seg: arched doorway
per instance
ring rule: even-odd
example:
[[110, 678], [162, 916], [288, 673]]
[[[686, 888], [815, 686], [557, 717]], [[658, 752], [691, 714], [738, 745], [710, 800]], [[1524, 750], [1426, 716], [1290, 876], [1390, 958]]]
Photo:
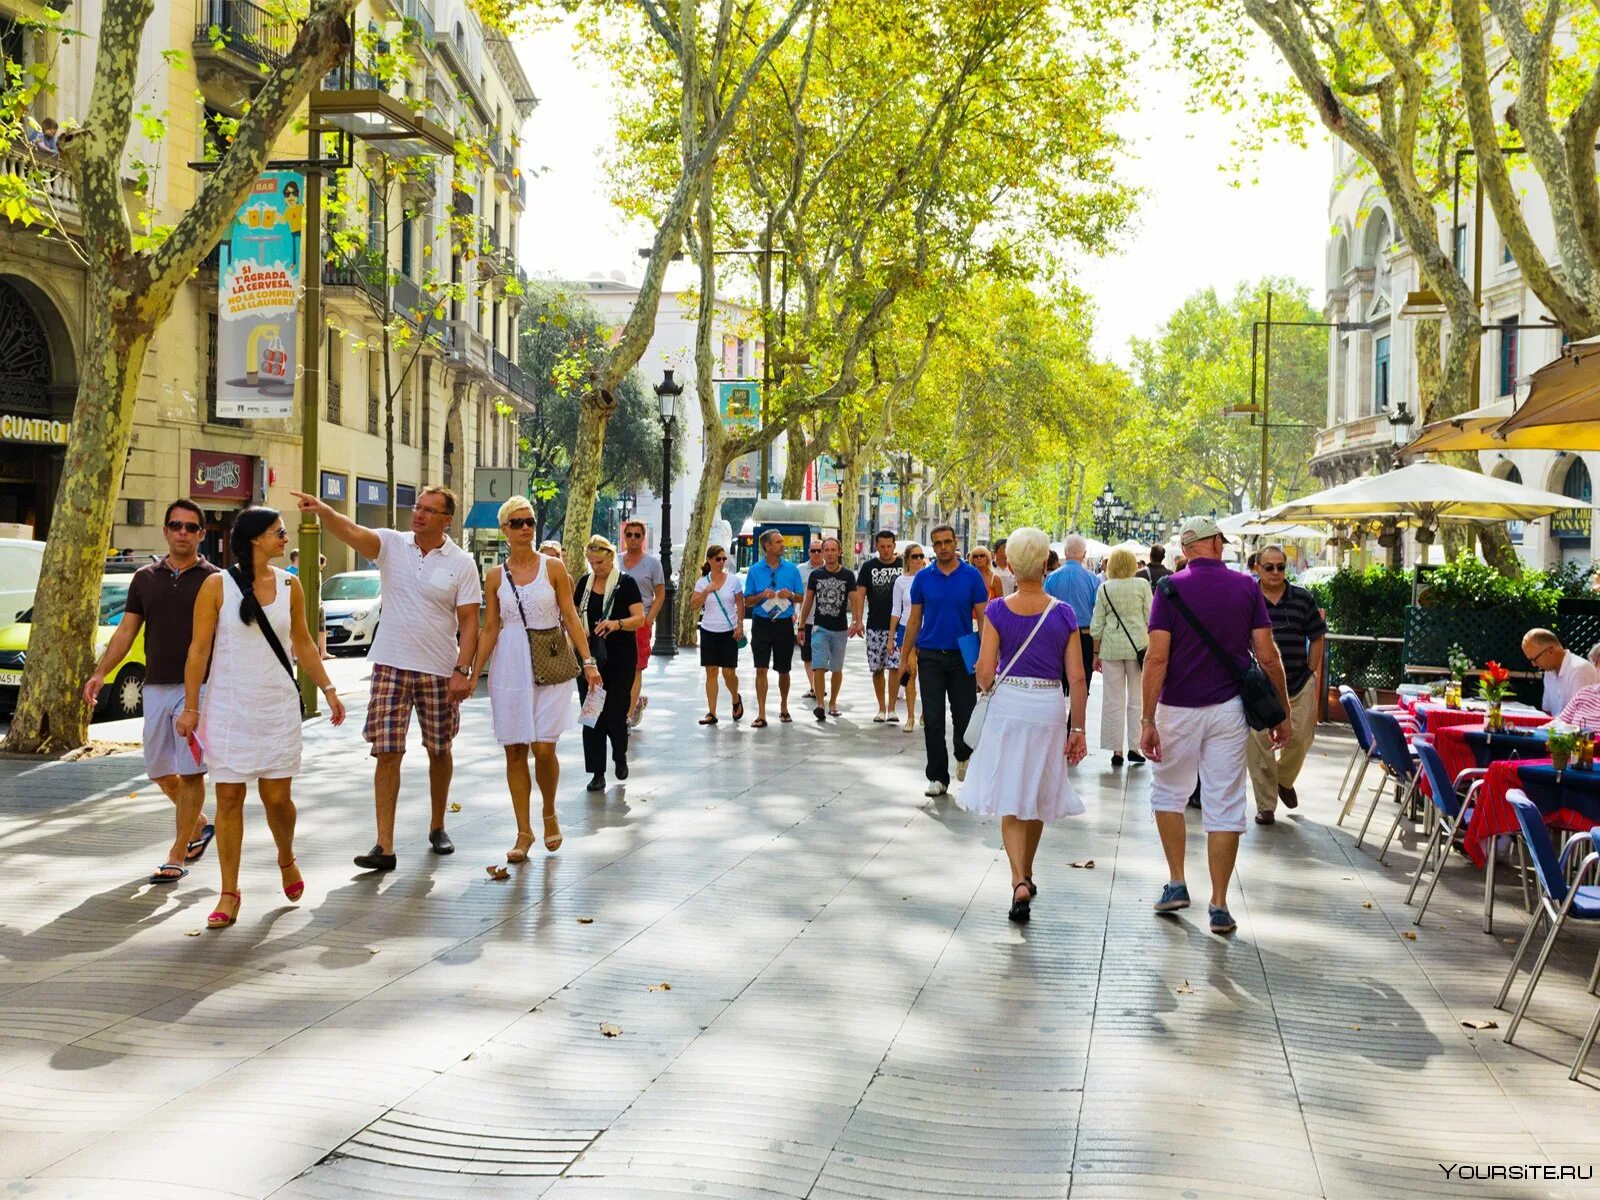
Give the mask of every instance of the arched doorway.
[[465, 505], [470, 504], [469, 499], [461, 495], [463, 476], [463, 439], [461, 413], [461, 391], [459, 390], [447, 414], [442, 459], [442, 481], [444, 486], [457, 493], [458, 503]]
[[31, 527], [33, 537], [43, 539], [48, 533], [55, 495], [61, 477], [77, 382], [74, 356], [65, 325], [51, 300], [35, 285], [17, 277], [0, 275], [0, 525]]
[[1592, 538], [1592, 481], [1587, 466], [1580, 457], [1573, 456], [1561, 482], [1560, 493], [1585, 507], [1553, 515], [1551, 519], [1551, 533], [1557, 544], [1560, 564], [1587, 564], [1593, 559]]
[[[1521, 485], [1523, 481], [1520, 471], [1515, 464], [1504, 464], [1492, 474], [1494, 478]], [[1506, 526], [1509, 537], [1513, 544], [1520, 547], [1524, 541], [1525, 533], [1525, 521], [1507, 521]]]

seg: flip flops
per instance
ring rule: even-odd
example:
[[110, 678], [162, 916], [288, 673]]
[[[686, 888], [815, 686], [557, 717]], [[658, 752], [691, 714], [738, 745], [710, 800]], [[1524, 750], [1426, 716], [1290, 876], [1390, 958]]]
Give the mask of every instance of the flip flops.
[[203, 828], [201, 837], [187, 842], [185, 860], [188, 864], [196, 862], [202, 857], [214, 838], [215, 832], [214, 824], [207, 823]]
[[753, 721], [751, 727], [755, 729], [766, 728], [768, 724], [767, 720], [763, 717], [759, 717]]
[[[165, 863], [147, 878], [150, 884], [170, 884], [178, 882], [189, 874], [188, 869], [177, 863]], [[177, 870], [177, 875], [162, 874], [164, 872]]]

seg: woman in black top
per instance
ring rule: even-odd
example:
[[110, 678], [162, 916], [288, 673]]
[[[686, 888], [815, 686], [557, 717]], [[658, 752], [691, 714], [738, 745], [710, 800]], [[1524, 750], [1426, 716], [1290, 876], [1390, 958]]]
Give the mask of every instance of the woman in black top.
[[[582, 732], [586, 770], [593, 775], [586, 790], [598, 793], [606, 788], [606, 745], [609, 737], [618, 780], [626, 780], [629, 772], [626, 756], [628, 740], [627, 720], [633, 681], [638, 668], [636, 631], [646, 620], [641, 594], [636, 581], [617, 569], [614, 545], [601, 535], [594, 535], [585, 548], [590, 571], [578, 581], [574, 601], [598, 663], [604, 696], [600, 717], [594, 726], [584, 725]], [[576, 681], [581, 702], [588, 695], [587, 681], [580, 675]]]

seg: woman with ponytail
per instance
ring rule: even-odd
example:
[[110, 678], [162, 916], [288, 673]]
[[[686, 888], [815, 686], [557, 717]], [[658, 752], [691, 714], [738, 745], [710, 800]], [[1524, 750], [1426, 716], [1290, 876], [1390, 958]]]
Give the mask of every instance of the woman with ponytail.
[[[277, 510], [254, 506], [236, 517], [230, 541], [234, 565], [208, 579], [198, 593], [185, 676], [186, 702], [174, 725], [179, 738], [188, 740], [194, 756], [208, 759], [216, 792], [215, 836], [222, 876], [221, 898], [206, 922], [209, 929], [223, 929], [236, 922], [241, 901], [238, 879], [242, 848], [244, 800], [248, 783], [255, 781], [277, 849], [284, 893], [291, 902], [299, 901], [305, 886], [295, 862], [293, 842], [296, 815], [290, 788], [301, 761], [301, 710], [290, 651], [320, 685], [328, 701], [332, 725], [343, 723], [345, 711], [328, 677], [306, 623], [303, 594], [299, 579], [270, 564], [285, 552], [289, 534]], [[214, 662], [217, 670], [207, 682], [207, 667]]]

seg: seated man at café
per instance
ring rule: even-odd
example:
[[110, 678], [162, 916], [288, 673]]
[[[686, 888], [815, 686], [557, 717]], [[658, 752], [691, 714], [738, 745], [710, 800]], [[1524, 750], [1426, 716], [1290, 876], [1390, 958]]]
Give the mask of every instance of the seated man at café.
[[1556, 635], [1548, 629], [1536, 628], [1527, 632], [1522, 641], [1522, 650], [1530, 665], [1543, 673], [1544, 691], [1540, 709], [1553, 716], [1561, 712], [1580, 689], [1600, 683], [1600, 669], [1587, 659], [1567, 651]]

